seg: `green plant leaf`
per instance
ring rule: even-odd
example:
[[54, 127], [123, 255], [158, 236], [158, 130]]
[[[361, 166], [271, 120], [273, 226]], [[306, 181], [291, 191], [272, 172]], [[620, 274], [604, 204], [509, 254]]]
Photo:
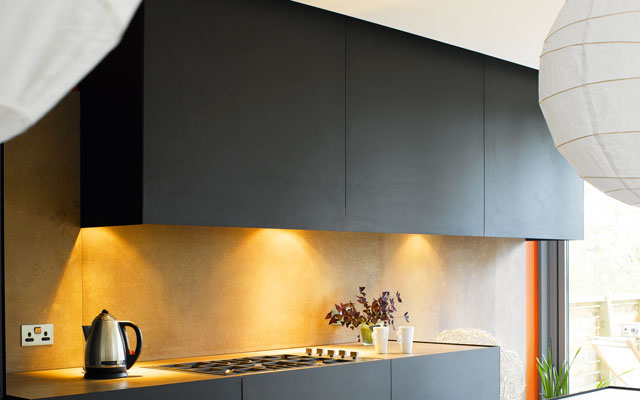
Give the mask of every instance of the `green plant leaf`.
[[558, 368], [552, 364], [552, 357], [551, 348], [549, 347], [547, 352], [547, 356], [542, 355], [542, 360], [536, 358], [536, 365], [540, 378], [542, 391], [541, 395], [548, 399], [568, 394], [569, 384], [569, 376], [570, 370], [578, 355], [581, 349], [579, 348], [570, 363], [566, 361]]
[[607, 378], [602, 378], [598, 383], [595, 388], [598, 389], [606, 387], [610, 384], [612, 380], [616, 379], [623, 375], [633, 371], [635, 369], [631, 369], [626, 371], [625, 371], [620, 374], [613, 377]]

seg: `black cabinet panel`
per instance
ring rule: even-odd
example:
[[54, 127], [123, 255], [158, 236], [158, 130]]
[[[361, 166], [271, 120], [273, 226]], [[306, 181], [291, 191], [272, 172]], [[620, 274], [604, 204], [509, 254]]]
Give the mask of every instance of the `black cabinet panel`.
[[583, 237], [583, 183], [554, 147], [537, 102], [537, 74], [533, 70], [420, 37], [288, 1], [276, 0], [185, 0], [177, 8], [172, 0], [153, 0], [137, 13], [122, 42], [81, 84], [82, 150], [82, 227], [144, 223], [414, 233], [554, 239], [574, 239]]
[[106, 56], [80, 84], [81, 118], [81, 223], [82, 227], [113, 225], [142, 224], [142, 170], [143, 86], [142, 82], [143, 68], [144, 9], [142, 5], [137, 11], [118, 46]]
[[399, 359], [392, 360], [392, 400], [398, 400], [495, 400], [500, 398], [500, 360], [498, 347], [480, 349]]
[[204, 400], [208, 399], [215, 400], [242, 400], [242, 384], [241, 377], [231, 377], [229, 378], [156, 386], [99, 392], [66, 396], [46, 398], [41, 400], [177, 400]]
[[485, 57], [485, 80], [486, 144], [485, 184], [486, 202], [486, 236], [538, 238], [543, 239], [583, 239], [583, 182], [569, 164], [555, 148], [538, 103], [538, 71], [492, 58]]
[[5, 317], [4, 313], [5, 307], [5, 286], [4, 273], [5, 267], [4, 228], [4, 142], [0, 146], [0, 192], [1, 196], [0, 201], [0, 251], [3, 256], [0, 260], [0, 344], [0, 395], [3, 399], [6, 395], [6, 365], [5, 350], [6, 346], [5, 341]]
[[337, 400], [389, 400], [391, 393], [391, 378], [390, 361], [386, 360], [347, 365], [336, 365], [328, 367], [314, 368], [300, 370], [250, 375], [243, 377], [243, 400], [324, 400], [328, 399]]
[[364, 22], [347, 19], [347, 156], [347, 231], [422, 233], [483, 236], [483, 109], [482, 56], [478, 54], [412, 35]]
[[184, 1], [178, 6], [171, 0], [147, 1], [145, 12], [144, 137], [144, 223], [262, 227], [344, 230], [345, 174], [344, 168], [345, 80], [344, 17], [288, 1], [264, 0]]

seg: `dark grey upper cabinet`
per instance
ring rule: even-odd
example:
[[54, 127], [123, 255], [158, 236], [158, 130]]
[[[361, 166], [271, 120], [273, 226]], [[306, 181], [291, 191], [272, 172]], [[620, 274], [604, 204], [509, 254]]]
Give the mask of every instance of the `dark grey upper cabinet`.
[[184, 1], [177, 8], [174, 0], [153, 0], [147, 2], [145, 15], [144, 196], [143, 220], [148, 223], [187, 224], [341, 230], [344, 226], [344, 86], [344, 17], [286, 1], [266, 0]]
[[478, 54], [412, 35], [364, 22], [347, 19], [346, 97], [347, 109], [347, 198], [346, 209], [347, 231], [360, 231], [441, 234], [483, 236], [483, 159], [482, 56]]
[[532, 70], [445, 44], [286, 0], [184, 0], [178, 8], [173, 0], [147, 0], [133, 19], [122, 41], [81, 83], [82, 226], [141, 224], [199, 225], [558, 239], [577, 239], [583, 236], [583, 183], [555, 149], [537, 102], [537, 73]]
[[485, 57], [485, 128], [486, 132], [485, 153], [485, 194], [486, 236], [550, 239], [583, 239], [583, 182], [555, 147], [538, 104], [538, 71], [492, 58]]
[[337, 365], [325, 367], [283, 371], [275, 373], [270, 373], [247, 375], [243, 377], [243, 400], [327, 400], [391, 400], [391, 365], [389, 360], [385, 360], [346, 365]]
[[[91, 165], [105, 149], [103, 141], [112, 139], [123, 128], [129, 132], [127, 138], [141, 134], [138, 159], [133, 168], [128, 164], [126, 172], [140, 178], [131, 186], [135, 205], [128, 200], [124, 207], [131, 218], [122, 218], [123, 209], [111, 209], [120, 202], [125, 177], [101, 184], [92, 178], [105, 167], [100, 163], [92, 169], [84, 169], [83, 182], [83, 226], [138, 223], [344, 230], [345, 170], [344, 148], [345, 110], [344, 100], [345, 78], [344, 17], [293, 2], [277, 0], [240, 0], [190, 1], [152, 0], [144, 4], [144, 68], [140, 71], [131, 70], [126, 73], [142, 79], [143, 129], [126, 127], [108, 119], [125, 111], [119, 102], [128, 102], [126, 87], [116, 82], [121, 76], [102, 76], [102, 87], [86, 105], [102, 112], [87, 133], [96, 135], [85, 140], [84, 160]], [[97, 98], [105, 91], [118, 91], [110, 105]], [[122, 56], [119, 61], [107, 58], [103, 64], [127, 61]], [[83, 94], [92, 94], [90, 85], [85, 85]], [[106, 129], [104, 123], [117, 125]], [[101, 207], [91, 207], [101, 200]], [[102, 175], [113, 175], [113, 170]]]

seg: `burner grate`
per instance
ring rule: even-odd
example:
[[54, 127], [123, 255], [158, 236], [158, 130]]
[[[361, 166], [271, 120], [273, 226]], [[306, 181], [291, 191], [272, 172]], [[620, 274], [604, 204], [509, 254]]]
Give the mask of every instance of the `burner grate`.
[[236, 375], [260, 372], [264, 372], [295, 368], [310, 367], [343, 363], [354, 362], [354, 359], [322, 357], [315, 357], [304, 355], [299, 355], [286, 354], [275, 356], [251, 357], [220, 360], [215, 360], [199, 362], [162, 365], [155, 366], [151, 368], [200, 373], [224, 376]]

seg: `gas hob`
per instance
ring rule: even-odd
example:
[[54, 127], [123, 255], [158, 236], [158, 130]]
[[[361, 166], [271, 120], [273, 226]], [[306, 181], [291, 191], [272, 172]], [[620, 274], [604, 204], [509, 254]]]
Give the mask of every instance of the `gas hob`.
[[307, 354], [302, 355], [298, 354], [289, 354], [249, 357], [171, 364], [154, 366], [150, 368], [208, 374], [212, 375], [225, 376], [239, 375], [262, 372], [266, 372], [297, 368], [323, 366], [355, 362], [358, 357], [358, 352], [335, 351], [329, 350], [325, 356], [323, 349], [317, 349], [315, 356], [311, 349], [307, 349]]

